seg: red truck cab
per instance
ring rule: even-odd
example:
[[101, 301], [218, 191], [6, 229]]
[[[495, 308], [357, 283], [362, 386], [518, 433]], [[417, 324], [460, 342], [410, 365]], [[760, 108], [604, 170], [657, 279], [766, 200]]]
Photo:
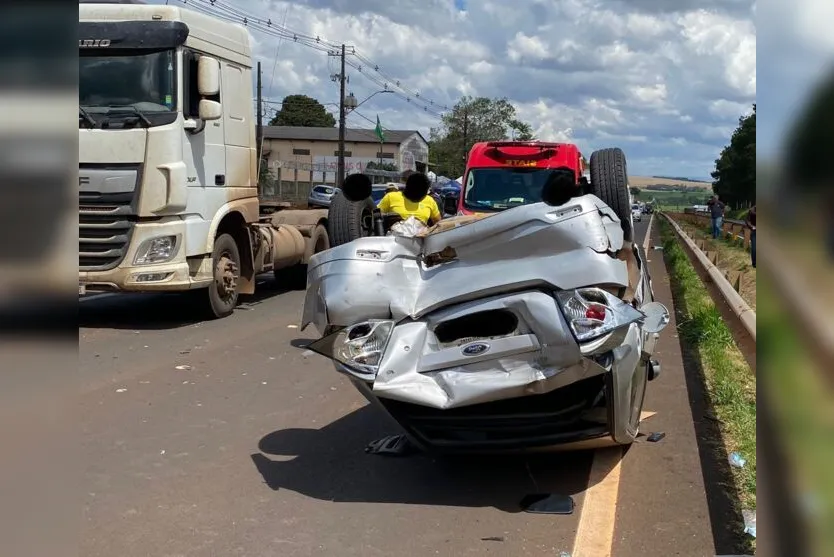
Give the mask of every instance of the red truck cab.
[[555, 168], [569, 169], [575, 174], [577, 186], [585, 171], [584, 160], [577, 146], [573, 144], [533, 141], [494, 141], [476, 143], [471, 149], [468, 157], [458, 204], [458, 215], [495, 212], [517, 206], [542, 201], [542, 188]]

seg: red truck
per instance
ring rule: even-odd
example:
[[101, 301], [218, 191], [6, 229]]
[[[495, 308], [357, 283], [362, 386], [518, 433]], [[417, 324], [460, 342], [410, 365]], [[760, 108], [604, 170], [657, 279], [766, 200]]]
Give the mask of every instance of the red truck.
[[553, 181], [555, 170], [561, 170], [561, 177], [567, 176], [567, 186], [562, 179], [563, 195], [567, 198], [584, 194], [594, 194], [613, 209], [622, 222], [625, 238], [629, 242], [632, 238], [632, 225], [625, 154], [618, 148], [608, 148], [593, 152], [589, 161], [590, 181], [584, 175], [586, 169], [584, 158], [575, 144], [535, 141], [492, 141], [476, 143], [470, 150], [457, 207], [457, 214], [464, 215], [495, 212], [516, 206], [542, 201], [547, 185]]

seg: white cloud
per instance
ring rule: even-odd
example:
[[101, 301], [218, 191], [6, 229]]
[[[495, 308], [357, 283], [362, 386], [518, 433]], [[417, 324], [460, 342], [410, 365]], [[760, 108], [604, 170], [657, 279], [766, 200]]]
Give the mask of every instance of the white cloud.
[[[509, 98], [542, 139], [574, 140], [587, 154], [595, 148], [621, 144], [630, 158], [630, 172], [706, 177], [742, 112], [747, 112], [756, 95], [756, 31], [752, 0], [562, 0], [558, 1], [526, 0], [523, 7], [501, 0], [467, 2], [462, 12], [460, 0], [313, 0], [290, 3], [280, 0], [218, 0], [214, 6], [232, 6], [236, 11], [277, 22], [285, 20], [288, 28], [335, 43], [352, 45], [386, 75], [380, 76], [355, 56], [350, 59], [364, 71], [348, 68], [351, 90], [361, 101], [384, 85], [400, 83], [409, 93], [434, 102], [432, 109], [453, 105], [463, 95]], [[263, 63], [267, 97], [276, 102], [287, 94], [304, 93], [330, 104], [338, 99], [338, 89], [329, 77], [338, 71], [337, 59], [287, 40], [276, 50], [279, 39], [253, 30], [255, 54]], [[386, 128], [416, 128], [425, 133], [438, 123], [414, 96], [412, 103], [391, 94], [374, 96], [359, 111], [373, 121], [378, 113]], [[828, 19], [819, 11], [815, 20], [795, 23], [812, 30]], [[349, 121], [354, 126], [373, 125], [354, 114]], [[831, 2], [820, 0], [820, 10]]]

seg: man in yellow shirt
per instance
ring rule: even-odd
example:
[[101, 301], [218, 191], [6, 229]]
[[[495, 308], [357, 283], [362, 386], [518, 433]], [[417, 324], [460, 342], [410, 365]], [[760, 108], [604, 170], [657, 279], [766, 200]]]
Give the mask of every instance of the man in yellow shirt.
[[403, 191], [387, 192], [377, 205], [382, 213], [397, 213], [404, 221], [412, 216], [416, 218], [426, 225], [431, 226], [441, 220], [442, 216], [435, 200], [428, 194], [431, 184], [428, 178], [425, 174], [414, 172], [407, 176]]

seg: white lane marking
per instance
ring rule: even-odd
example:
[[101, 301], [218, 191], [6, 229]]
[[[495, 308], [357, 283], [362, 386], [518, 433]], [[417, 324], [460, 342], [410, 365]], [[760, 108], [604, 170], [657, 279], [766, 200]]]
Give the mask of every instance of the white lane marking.
[[643, 246], [644, 252], [644, 256], [648, 258], [648, 253], [651, 236], [651, 231], [654, 217], [654, 213], [652, 213], [646, 232]]
[[617, 504], [622, 459], [624, 452], [621, 446], [599, 450], [595, 452], [588, 481], [588, 485], [582, 506], [580, 519], [573, 547], [572, 557], [612, 557]]

